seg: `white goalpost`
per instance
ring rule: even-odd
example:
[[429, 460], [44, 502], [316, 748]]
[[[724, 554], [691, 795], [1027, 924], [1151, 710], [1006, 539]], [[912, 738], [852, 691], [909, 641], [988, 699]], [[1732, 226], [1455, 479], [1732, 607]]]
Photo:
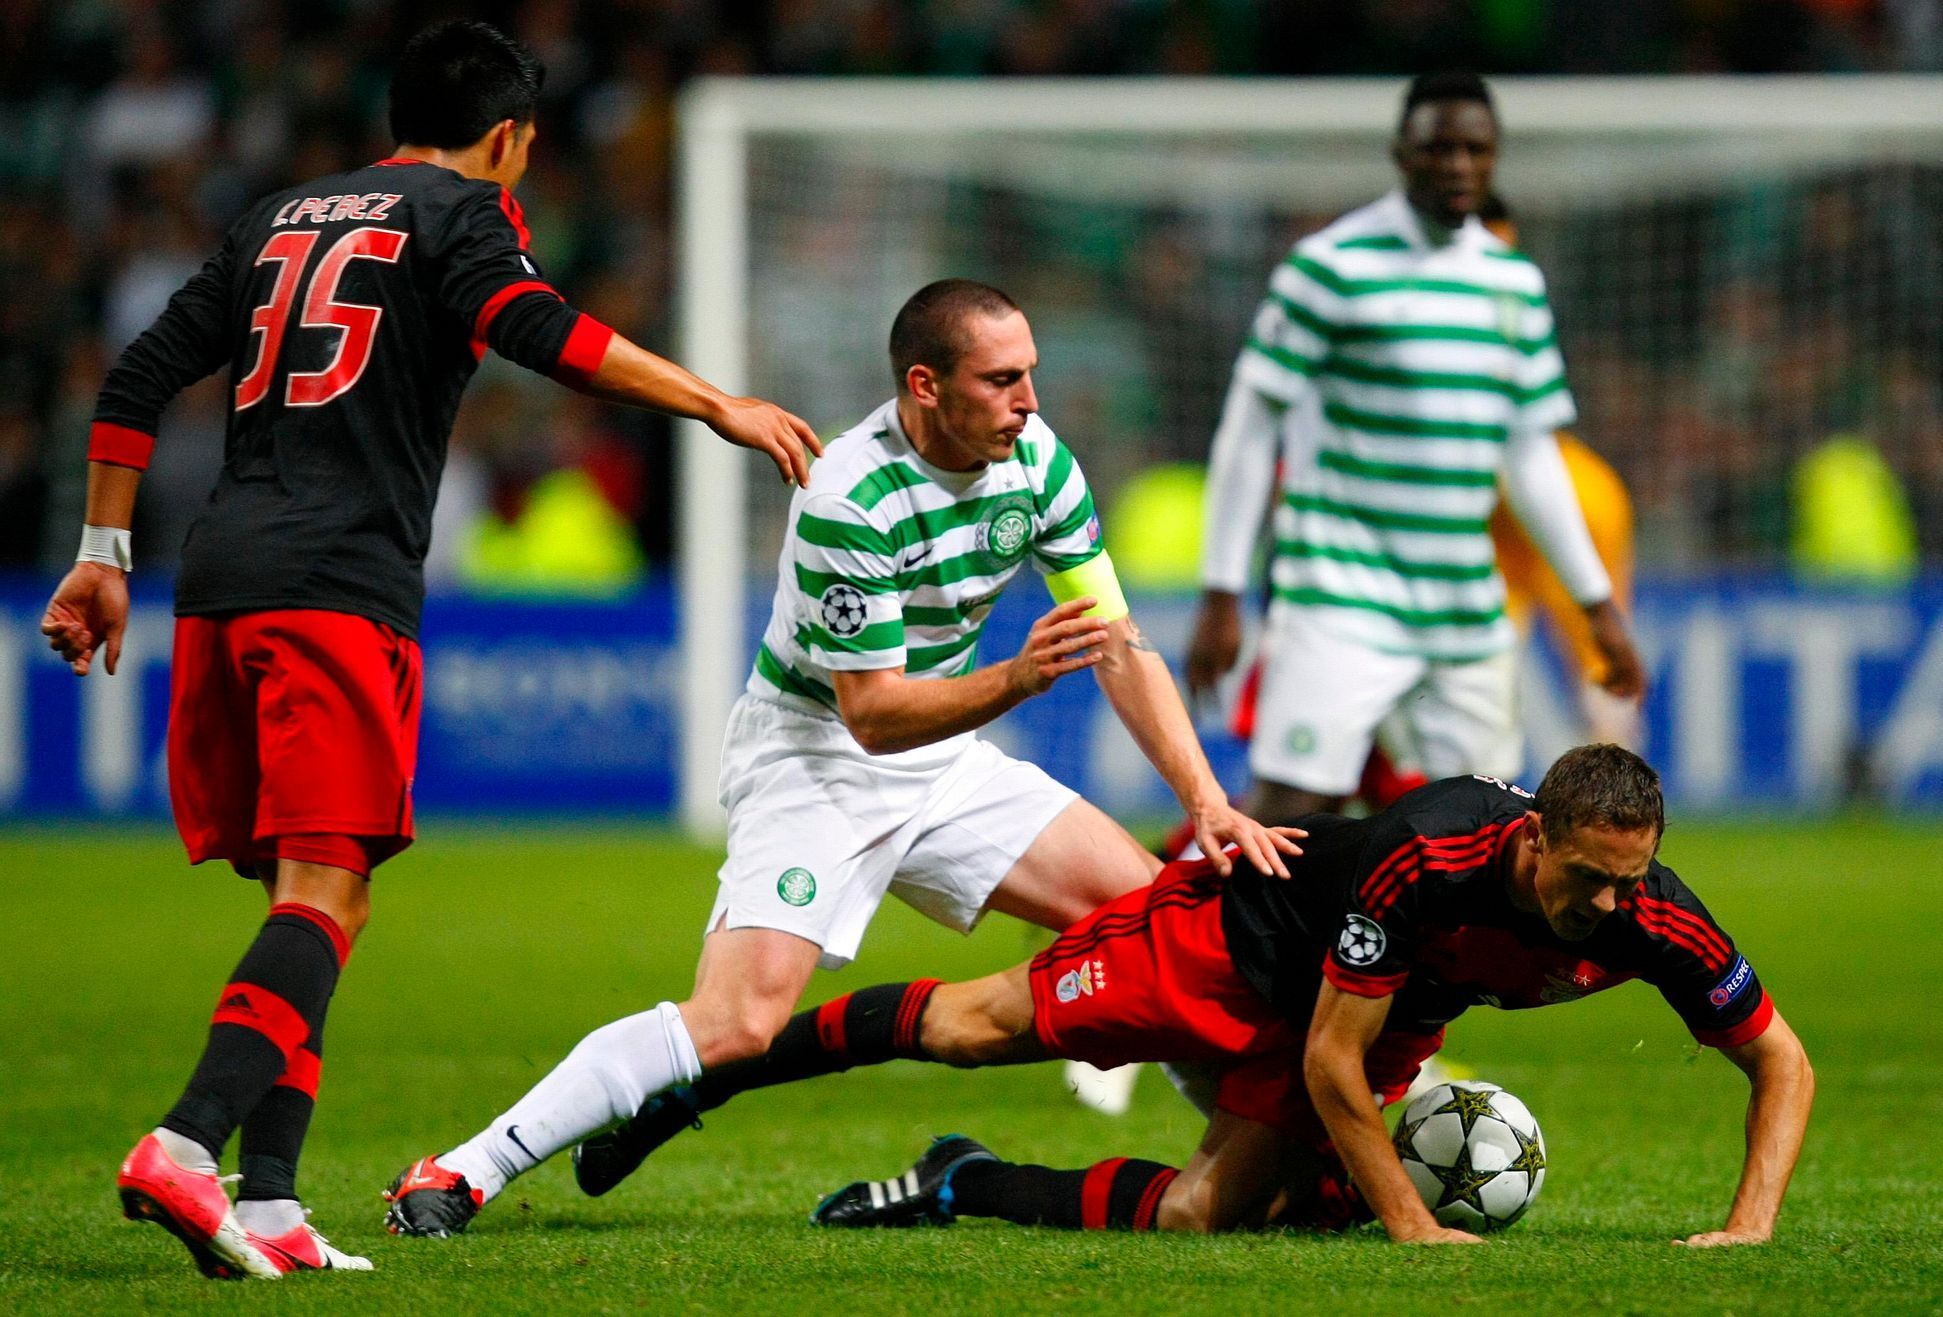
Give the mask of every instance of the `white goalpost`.
[[[883, 344], [895, 306], [921, 283], [951, 273], [991, 279], [1014, 292], [1035, 319], [1047, 416], [1103, 486], [1146, 462], [1204, 457], [1213, 403], [1270, 266], [1301, 230], [1390, 188], [1388, 149], [1404, 79], [1340, 80], [699, 80], [679, 101], [679, 359], [728, 390], [769, 396], [832, 436], [889, 394]], [[1762, 551], [1764, 467], [1811, 431], [1848, 424], [1842, 392], [1892, 391], [1899, 374], [1943, 368], [1943, 273], [1936, 253], [1943, 194], [1943, 79], [1918, 77], [1494, 79], [1505, 136], [1499, 179], [1552, 286], [1586, 425], [1619, 445], [1616, 460], [1638, 487], [1648, 560], [1716, 562]], [[681, 823], [700, 836], [721, 831], [715, 788], [722, 728], [752, 656], [751, 603], [767, 599], [786, 493], [761, 464], [690, 422], [680, 430]], [[1784, 330], [1826, 347], [1796, 399], [1784, 354], [1750, 364], [1735, 354], [1766, 352], [1776, 316]], [[1858, 383], [1821, 383], [1821, 367]]]

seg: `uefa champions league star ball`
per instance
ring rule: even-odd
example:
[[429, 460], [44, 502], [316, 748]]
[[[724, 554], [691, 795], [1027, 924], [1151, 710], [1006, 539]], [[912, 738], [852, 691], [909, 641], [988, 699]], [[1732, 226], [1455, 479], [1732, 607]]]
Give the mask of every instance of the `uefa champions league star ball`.
[[1440, 1225], [1476, 1232], [1502, 1229], [1517, 1221], [1535, 1201], [1546, 1175], [1546, 1153], [1541, 1130], [1524, 1102], [1493, 1084], [1460, 1080], [1433, 1087], [1409, 1103], [1393, 1138], [1405, 1171]]
[[847, 638], [859, 634], [864, 628], [867, 615], [866, 601], [861, 591], [846, 583], [837, 583], [828, 587], [820, 598], [820, 611], [823, 624], [832, 635]]

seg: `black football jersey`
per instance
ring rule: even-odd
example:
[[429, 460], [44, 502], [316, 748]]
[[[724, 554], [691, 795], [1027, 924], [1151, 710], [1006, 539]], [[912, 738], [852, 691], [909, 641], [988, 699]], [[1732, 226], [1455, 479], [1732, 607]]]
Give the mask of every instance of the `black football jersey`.
[[1407, 794], [1388, 810], [1361, 821], [1322, 815], [1301, 821], [1311, 834], [1286, 881], [1239, 864], [1223, 895], [1223, 928], [1237, 969], [1262, 993], [1298, 1020], [1309, 1017], [1322, 978], [1363, 997], [1395, 996], [1386, 1028], [1430, 1034], [1475, 1004], [1520, 1010], [1568, 1001], [1638, 978], [1656, 987], [1700, 1043], [1723, 1047], [1747, 1042], [1765, 1030], [1773, 1008], [1753, 969], [1704, 906], [1671, 869], [1655, 860], [1640, 885], [1582, 941], [1560, 939], [1540, 915], [1515, 908], [1506, 885], [1511, 850], [1533, 801], [1524, 791], [1487, 777], [1442, 780]]
[[137, 467], [145, 465], [162, 408], [179, 389], [228, 365], [231, 390], [224, 465], [215, 489], [187, 535], [177, 587], [177, 611], [182, 616], [289, 607], [353, 612], [415, 635], [423, 596], [423, 565], [448, 437], [462, 391], [487, 347], [528, 368], [581, 384], [597, 369], [613, 332], [568, 306], [534, 265], [519, 205], [505, 189], [425, 162], [397, 159], [322, 178], [266, 197], [232, 225], [221, 247], [119, 359], [106, 381], [96, 408], [90, 457]]

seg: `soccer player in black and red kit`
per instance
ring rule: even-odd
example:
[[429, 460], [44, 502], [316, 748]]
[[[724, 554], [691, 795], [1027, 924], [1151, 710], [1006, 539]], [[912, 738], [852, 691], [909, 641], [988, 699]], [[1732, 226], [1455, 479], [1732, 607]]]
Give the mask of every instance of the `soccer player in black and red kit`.
[[[1568, 751], [1532, 795], [1493, 779], [1465, 777], [1429, 784], [1371, 818], [1305, 817], [1304, 852], [1285, 881], [1241, 863], [1225, 881], [1203, 860], [1170, 863], [1153, 884], [1099, 908], [1031, 962], [969, 984], [923, 982], [867, 988], [795, 1017], [766, 1057], [706, 1074], [677, 1115], [713, 1108], [740, 1091], [901, 1057], [975, 1066], [1069, 1057], [1106, 1067], [1137, 1061], [1215, 1062], [1220, 1082], [1205, 1139], [1184, 1170], [1126, 1157], [1071, 1171], [1005, 1163], [962, 1135], [939, 1140], [909, 1172], [889, 1180], [854, 1184], [823, 1200], [814, 1219], [832, 1226], [906, 1225], [974, 1216], [1073, 1228], [1220, 1230], [1264, 1224], [1343, 1225], [1372, 1213], [1398, 1241], [1475, 1243], [1475, 1236], [1437, 1225], [1406, 1176], [1381, 1121], [1379, 1101], [1400, 1098], [1451, 1022], [1475, 1004], [1516, 1010], [1567, 1002], [1637, 978], [1656, 987], [1699, 1043], [1720, 1049], [1751, 1078], [1746, 1164], [1725, 1227], [1681, 1241], [1700, 1246], [1768, 1239], [1802, 1140], [1814, 1087], [1805, 1053], [1748, 962], [1688, 887], [1654, 857], [1664, 824], [1657, 774], [1631, 751], [1603, 744]], [[671, 1120], [658, 1130], [636, 1130], [632, 1152], [643, 1155], [683, 1127]], [[602, 1166], [604, 1190], [633, 1164]]]
[[[181, 388], [227, 365], [234, 388], [222, 475], [182, 549], [167, 756], [174, 817], [193, 863], [219, 858], [266, 887], [270, 915], [219, 996], [204, 1051], [182, 1097], [123, 1163], [118, 1185], [127, 1215], [160, 1223], [182, 1240], [206, 1275], [273, 1277], [298, 1268], [369, 1268], [329, 1246], [303, 1219], [294, 1180], [321, 1068], [326, 1009], [344, 962], [368, 915], [368, 875], [409, 843], [420, 687], [418, 630], [432, 511], [459, 397], [487, 348], [589, 394], [704, 421], [729, 442], [766, 452], [787, 479], [802, 484], [818, 441], [804, 422], [762, 400], [730, 397], [569, 306], [535, 267], [514, 188], [526, 169], [543, 69], [527, 51], [486, 24], [455, 20], [423, 31], [405, 48], [390, 89], [394, 157], [287, 189], [257, 202], [109, 373], [94, 416], [82, 554], [53, 596], [41, 629], [78, 675], [89, 671], [98, 649], [113, 674], [127, 618], [130, 514], [164, 406]], [[234, 1208], [215, 1173], [225, 1144], [241, 1128], [241, 1189]]]

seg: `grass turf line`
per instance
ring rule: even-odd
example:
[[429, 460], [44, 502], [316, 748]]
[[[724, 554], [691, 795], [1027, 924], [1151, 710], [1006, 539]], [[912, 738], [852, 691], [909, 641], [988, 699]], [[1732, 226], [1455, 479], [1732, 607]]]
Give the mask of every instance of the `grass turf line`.
[[[1434, 1311], [1480, 1303], [1493, 1311], [1938, 1311], [1943, 1288], [1943, 1212], [1935, 1195], [1943, 959], [1936, 956], [1938, 826], [1855, 820], [1821, 824], [1675, 825], [1664, 851], [1736, 936], [1809, 1048], [1821, 1081], [1817, 1115], [1777, 1241], [1766, 1248], [1691, 1255], [1666, 1241], [1721, 1221], [1738, 1171], [1745, 1084], [1729, 1064], [1696, 1050], [1652, 989], [1637, 985], [1538, 1013], [1473, 1012], [1452, 1029], [1451, 1052], [1528, 1100], [1546, 1129], [1553, 1172], [1530, 1218], [1480, 1249], [1398, 1250], [1369, 1232], [1346, 1238], [1081, 1235], [971, 1222], [949, 1231], [824, 1234], [803, 1221], [817, 1195], [851, 1179], [899, 1171], [933, 1133], [962, 1129], [1010, 1157], [1073, 1166], [1122, 1153], [1181, 1163], [1201, 1123], [1148, 1069], [1130, 1115], [1115, 1121], [1078, 1108], [1050, 1066], [966, 1074], [908, 1063], [748, 1096], [659, 1153], [633, 1181], [597, 1202], [578, 1196], [564, 1158], [525, 1178], [457, 1241], [392, 1240], [380, 1230], [378, 1191], [410, 1158], [447, 1147], [485, 1122], [594, 1026], [687, 989], [716, 858], [651, 832], [490, 832], [434, 822], [423, 844], [380, 872], [374, 918], [334, 1002], [319, 1113], [301, 1179], [316, 1222], [341, 1247], [373, 1257], [376, 1274], [296, 1277], [271, 1290], [203, 1282], [164, 1232], [119, 1221], [111, 1183], [117, 1158], [171, 1101], [195, 1056], [212, 996], [261, 916], [260, 897], [213, 867], [191, 872], [167, 833], [13, 830], [0, 843], [0, 1295], [11, 1311], [391, 1310], [410, 1303], [489, 1312], [782, 1309], [820, 1304], [842, 1312], [1297, 1310]], [[855, 967], [814, 984], [813, 1000], [874, 981], [982, 973], [1023, 958], [1039, 937], [1001, 918], [964, 941], [890, 904]]]

